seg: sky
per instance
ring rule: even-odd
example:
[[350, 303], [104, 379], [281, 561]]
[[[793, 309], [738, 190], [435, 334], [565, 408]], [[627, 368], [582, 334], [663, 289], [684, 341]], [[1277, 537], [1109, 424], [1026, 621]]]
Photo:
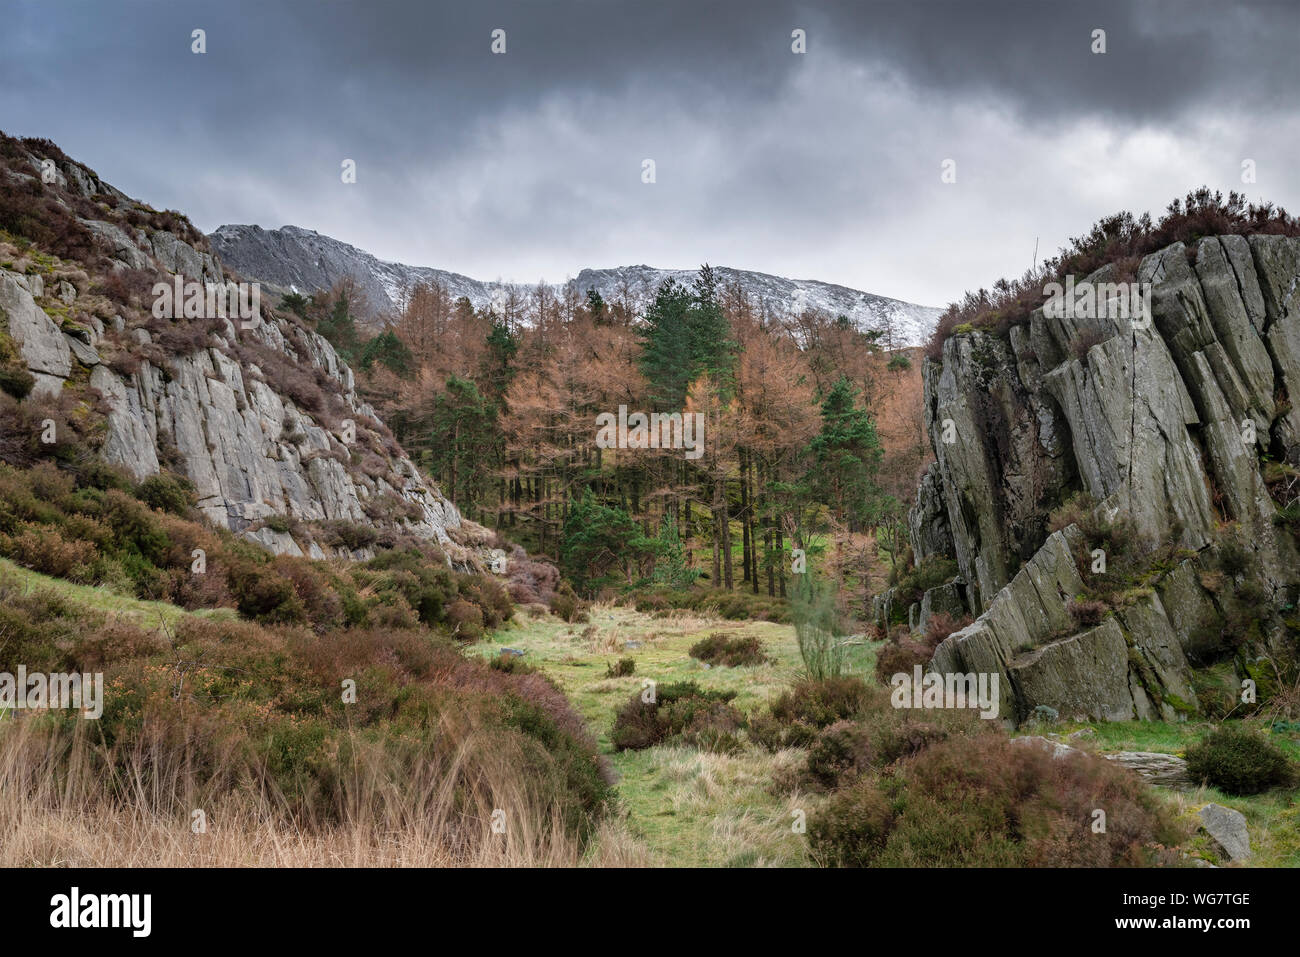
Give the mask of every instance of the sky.
[[[1143, 2], [764, 2], [523, 0], [519, 2], [283, 0], [0, 0], [0, 128], [12, 135], [47, 137], [134, 198], [187, 213], [204, 232], [226, 223], [302, 225], [395, 261], [515, 282], [562, 281], [586, 267], [723, 265], [839, 284], [938, 307], [1002, 276], [1016, 276], [1109, 213], [1122, 209], [1159, 214], [1170, 200], [1202, 184], [1300, 210], [1299, 5], [1150, 0]], [[343, 161], [355, 161], [356, 182], [343, 183]], [[505, 53], [492, 52], [494, 30], [504, 30]], [[192, 52], [197, 29], [205, 31], [206, 53]], [[1105, 53], [1093, 52], [1095, 30], [1105, 30]], [[794, 30], [804, 31], [806, 52], [794, 53]], [[654, 160], [654, 183], [644, 182], [645, 160]], [[1242, 182], [1247, 159], [1256, 181]]]

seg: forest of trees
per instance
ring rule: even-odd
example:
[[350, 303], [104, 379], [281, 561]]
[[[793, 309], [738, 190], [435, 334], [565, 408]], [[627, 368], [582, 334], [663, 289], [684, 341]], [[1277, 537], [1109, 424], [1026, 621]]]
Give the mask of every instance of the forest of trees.
[[[863, 562], [862, 547], [883, 525], [894, 542], [918, 475], [930, 454], [920, 428], [920, 384], [912, 350], [887, 351], [878, 332], [865, 333], [844, 316], [774, 310], [719, 282], [706, 264], [690, 286], [669, 280], [651, 294], [607, 301], [570, 283], [559, 296], [547, 284], [483, 309], [435, 284], [415, 288], [403, 313], [370, 331], [357, 328], [357, 289], [348, 281], [310, 299], [289, 295], [282, 304], [315, 324], [357, 371], [360, 388], [400, 441], [466, 515], [557, 561], [575, 586], [590, 592], [604, 585], [687, 584], [698, 578], [714, 587], [785, 596], [791, 547], [843, 563]], [[705, 423], [703, 455], [688, 460], [679, 449], [608, 449], [598, 448], [596, 418], [621, 407], [643, 412], [700, 413]], [[891, 412], [898, 425], [882, 430], [880, 420]]]

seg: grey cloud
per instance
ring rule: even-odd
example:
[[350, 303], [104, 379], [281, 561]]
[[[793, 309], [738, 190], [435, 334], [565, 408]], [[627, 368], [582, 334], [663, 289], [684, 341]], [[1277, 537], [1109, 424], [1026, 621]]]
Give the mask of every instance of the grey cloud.
[[[1261, 194], [1294, 207], [1296, 182], [1278, 158], [1295, 154], [1290, 117], [1300, 69], [1293, 50], [1300, 10], [1283, 4], [1222, 5], [1204, 2], [1003, 3], [687, 2], [352, 3], [293, 0], [250, 2], [0, 2], [0, 127], [13, 134], [48, 136], [123, 189], [158, 205], [185, 209], [206, 230], [229, 221], [313, 227], [386, 256], [488, 277], [559, 278], [583, 267], [646, 261], [684, 267], [702, 259], [832, 281], [932, 303], [1026, 265], [1022, 247], [1041, 236], [1046, 250], [1119, 206], [1161, 209], [1192, 169], [1226, 189], [1243, 149], [1261, 157]], [[1079, 145], [1100, 124], [1117, 139], [1164, 134], [1181, 164], [1163, 177], [1142, 157], [1111, 168], [1105, 148]], [[947, 155], [961, 158], [961, 192], [939, 192], [936, 164]], [[642, 157], [658, 159], [660, 181], [650, 192], [636, 179]], [[358, 187], [340, 189], [337, 166], [345, 156], [360, 164]], [[808, 30], [808, 56], [789, 53], [792, 28]], [[507, 30], [508, 55], [489, 55], [489, 32]], [[1090, 31], [1107, 29], [1107, 55], [1089, 53]], [[190, 30], [207, 30], [208, 54], [190, 54]]]

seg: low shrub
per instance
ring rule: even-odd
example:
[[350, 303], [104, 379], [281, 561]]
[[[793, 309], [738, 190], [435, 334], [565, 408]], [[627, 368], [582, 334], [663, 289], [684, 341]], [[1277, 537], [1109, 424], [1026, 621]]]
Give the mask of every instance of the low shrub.
[[1067, 611], [1079, 629], [1091, 628], [1099, 625], [1109, 610], [1109, 608], [1103, 601], [1084, 599], [1082, 600], [1070, 600], [1067, 604]]
[[632, 658], [622, 658], [607, 664], [606, 673], [607, 678], [613, 678], [629, 676], [633, 675], [635, 671], [635, 660]]
[[923, 642], [908, 636], [892, 638], [876, 652], [875, 676], [882, 685], [888, 685], [892, 676], [899, 673], [911, 675], [917, 665], [924, 667], [928, 665], [933, 653]]
[[831, 790], [870, 771], [878, 759], [871, 732], [864, 724], [848, 721], [838, 721], [822, 730], [809, 749], [804, 770], [804, 782], [815, 789]]
[[161, 473], [144, 479], [136, 488], [135, 494], [138, 499], [153, 508], [184, 517], [190, 513], [195, 501], [193, 484], [186, 478], [173, 474]]
[[[192, 796], [265, 798], [295, 828], [315, 833], [356, 816], [359, 807], [382, 816], [391, 798], [415, 813], [438, 814], [453, 854], [473, 852], [493, 807], [507, 807], [548, 829], [555, 825], [585, 841], [612, 797], [612, 776], [581, 718], [551, 681], [522, 669], [506, 671], [462, 655], [451, 643], [422, 629], [349, 629], [332, 632], [327, 641], [305, 628], [182, 616], [165, 631], [116, 620], [47, 589], [33, 589], [0, 574], [0, 670], [13, 673], [21, 662], [33, 671], [103, 670], [108, 689], [89, 755], [69, 748], [86, 723], [78, 716], [55, 712], [18, 723], [49, 738], [41, 773], [66, 781], [76, 752], [82, 779], [102, 783], [104, 800], [152, 815], [187, 814]], [[350, 704], [338, 693], [350, 679], [358, 692]], [[132, 757], [140, 758], [139, 777], [122, 773]]]
[[506, 587], [495, 578], [489, 575], [476, 575], [464, 574], [457, 577], [457, 592], [462, 599], [471, 603], [480, 609], [484, 627], [493, 629], [510, 620], [514, 612], [514, 607]]
[[[832, 794], [808, 824], [809, 849], [814, 859], [825, 866], [884, 867], [1089, 867], [1169, 865], [1177, 862], [1171, 848], [1185, 837], [1166, 806], [1138, 776], [1099, 757], [1082, 753], [1055, 758], [1044, 749], [1015, 743], [1000, 733], [942, 740], [901, 761], [889, 777], [864, 778]], [[1100, 834], [1092, 831], [1093, 809], [1105, 808], [1107, 828]]]
[[1261, 733], [1239, 724], [1225, 723], [1185, 751], [1189, 776], [1194, 781], [1201, 782], [1233, 795], [1251, 795], [1289, 784], [1294, 777], [1293, 770], [1285, 754]]
[[859, 677], [845, 676], [821, 681], [806, 679], [798, 682], [775, 699], [770, 706], [771, 716], [783, 724], [801, 723], [817, 728], [824, 728], [837, 721], [856, 718], [874, 702], [878, 702], [882, 699]]
[[616, 714], [610, 741], [617, 750], [640, 750], [675, 739], [706, 750], [729, 752], [741, 748], [737, 734], [745, 725], [745, 717], [729, 703], [737, 696], [735, 691], [702, 690], [693, 682], [657, 685], [653, 701], [644, 701], [639, 690]]
[[910, 606], [914, 603], [919, 602], [925, 591], [947, 583], [957, 576], [959, 570], [955, 560], [941, 556], [930, 556], [922, 561], [919, 565], [899, 578], [893, 606], [893, 616], [896, 621], [904, 621]]
[[341, 547], [354, 552], [373, 546], [379, 539], [379, 532], [374, 527], [340, 519], [326, 522], [323, 527], [324, 539], [327, 544], [333, 547]]
[[504, 651], [489, 659], [489, 666], [495, 670], [513, 674], [531, 674], [538, 673], [539, 669], [534, 665], [525, 661], [522, 656], [511, 654]]
[[951, 634], [971, 623], [969, 618], [955, 619], [945, 613], [937, 613], [930, 616], [922, 635], [913, 635], [906, 626], [900, 626], [893, 631], [888, 642], [877, 651], [875, 674], [881, 684], [888, 685], [892, 676], [899, 673], [912, 674], [916, 665], [927, 666], [939, 644]]
[[694, 644], [689, 650], [690, 657], [712, 665], [719, 665], [729, 667], [754, 666], [764, 664], [768, 659], [758, 638], [753, 636], [728, 636], [722, 633], [714, 633]]
[[551, 602], [551, 612], [568, 623], [583, 623], [589, 620], [586, 603], [579, 599], [567, 582], [563, 582], [553, 596]]
[[92, 568], [98, 551], [93, 543], [66, 539], [60, 530], [23, 523], [14, 536], [0, 536], [0, 552], [7, 555], [19, 564], [41, 573], [87, 583], [93, 578]]
[[480, 640], [484, 633], [484, 618], [482, 608], [459, 597], [449, 605], [446, 612], [446, 618], [453, 636], [463, 641], [472, 642]]
[[662, 616], [678, 611], [698, 611], [729, 620], [740, 621], [769, 621], [779, 623], [791, 623], [790, 603], [785, 599], [753, 594], [749, 592], [691, 588], [677, 589], [655, 588], [633, 592], [629, 597], [632, 604], [640, 612]]

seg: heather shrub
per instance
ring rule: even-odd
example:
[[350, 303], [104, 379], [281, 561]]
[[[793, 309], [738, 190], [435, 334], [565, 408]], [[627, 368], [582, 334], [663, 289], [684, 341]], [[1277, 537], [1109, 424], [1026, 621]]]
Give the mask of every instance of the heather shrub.
[[293, 582], [272, 573], [271, 563], [239, 558], [228, 563], [225, 570], [226, 584], [240, 614], [245, 617], [266, 623], [293, 623], [305, 621], [306, 611], [293, 586]]
[[1232, 795], [1251, 795], [1291, 783], [1294, 774], [1285, 753], [1260, 732], [1239, 724], [1225, 723], [1185, 751], [1189, 776], [1193, 781], [1202, 782]]
[[1249, 204], [1245, 195], [1231, 191], [1227, 196], [1203, 186], [1170, 203], [1157, 222], [1147, 213], [1136, 217], [1126, 210], [1101, 218], [1085, 235], [1073, 238], [1058, 254], [1014, 280], [1000, 279], [989, 289], [967, 292], [960, 302], [950, 304], [938, 322], [925, 351], [930, 359], [940, 359], [944, 342], [957, 327], [964, 324], [1002, 334], [1013, 325], [1026, 322], [1033, 310], [1044, 303], [1043, 285], [1070, 275], [1085, 277], [1107, 263], [1115, 263], [1115, 281], [1129, 281], [1142, 257], [1179, 241], [1191, 244], [1206, 236], [1229, 234], [1246, 235], [1257, 234], [1300, 235], [1300, 221], [1270, 203]]
[[768, 659], [758, 638], [753, 636], [730, 636], [720, 633], [714, 633], [694, 644], [689, 650], [690, 657], [712, 665], [720, 665], [728, 667], [750, 666], [764, 664]]
[[1084, 360], [1091, 348], [1102, 343], [1111, 337], [1099, 329], [1091, 328], [1084, 328], [1070, 341], [1069, 348], [1071, 356], [1077, 360]]
[[352, 553], [372, 546], [379, 540], [379, 532], [371, 526], [340, 519], [326, 522], [323, 526], [324, 540], [329, 546], [345, 548]]
[[364, 569], [381, 574], [365, 577], [366, 582], [381, 591], [393, 589], [400, 591], [426, 624], [432, 624], [442, 620], [444, 607], [451, 602], [457, 594], [458, 585], [451, 572], [440, 559], [415, 547], [408, 547], [381, 552], [364, 564]]
[[919, 713], [910, 709], [887, 707], [877, 692], [873, 702], [856, 721], [838, 721], [821, 730], [809, 745], [804, 765], [792, 782], [811, 790], [831, 790], [851, 784], [865, 774], [883, 769], [903, 759], [911, 757], [938, 743], [954, 737], [968, 737], [995, 732], [994, 728], [971, 711], [962, 709], [941, 709]]
[[884, 645], [876, 652], [875, 674], [878, 681], [883, 685], [888, 685], [892, 676], [898, 673], [912, 674], [915, 666], [919, 665], [924, 668], [932, 658], [934, 648], [922, 637], [913, 637], [904, 626], [899, 626]]
[[480, 607], [463, 599], [456, 599], [446, 609], [446, 620], [453, 636], [464, 641], [471, 642], [480, 640], [484, 633], [484, 616]]
[[638, 690], [616, 714], [610, 742], [619, 750], [641, 750], [680, 736], [682, 742], [715, 751], [731, 751], [740, 748], [736, 733], [745, 725], [745, 717], [730, 704], [737, 692], [700, 689], [693, 681], [657, 685], [653, 702], [642, 701], [642, 692]]
[[910, 605], [920, 600], [925, 591], [950, 582], [959, 573], [955, 560], [941, 556], [930, 556], [910, 571], [900, 576], [896, 586], [897, 590], [893, 607], [895, 618], [899, 615], [905, 616]]
[[457, 581], [457, 589], [460, 597], [476, 605], [481, 611], [484, 626], [490, 629], [498, 627], [513, 616], [514, 607], [506, 588], [495, 578], [489, 575], [460, 575]]
[[714, 616], [736, 621], [757, 620], [787, 623], [792, 621], [790, 605], [786, 599], [757, 595], [742, 591], [715, 590], [696, 588], [674, 589], [656, 587], [633, 592], [629, 597], [637, 611], [662, 616], [681, 610], [699, 611]]
[[750, 739], [772, 753], [785, 748], [805, 748], [811, 746], [818, 736], [818, 728], [802, 722], [787, 723], [777, 719], [769, 713], [752, 714], [748, 719], [747, 733]]
[[93, 543], [66, 539], [59, 529], [23, 524], [14, 536], [0, 535], [0, 553], [9, 557], [19, 564], [41, 573], [86, 582], [91, 579], [93, 563], [96, 557], [96, 549]]
[[815, 789], [830, 790], [871, 770], [877, 758], [871, 732], [864, 724], [847, 721], [838, 721], [822, 730], [810, 748], [806, 759], [803, 782]]
[[15, 399], [25, 399], [34, 387], [36, 382], [35, 377], [25, 368], [13, 362], [0, 366], [0, 389]]
[[[305, 629], [182, 617], [167, 636], [111, 620], [46, 590], [30, 590], [0, 576], [0, 669], [14, 671], [18, 662], [49, 672], [84, 667], [102, 671], [115, 692], [106, 696], [88, 776], [104, 784], [107, 798], [163, 814], [186, 808], [193, 790], [214, 797], [261, 794], [295, 826], [310, 832], [348, 819], [372, 806], [357, 804], [359, 795], [399, 796], [431, 811], [446, 798], [462, 815], [453, 852], [468, 852], [484, 828], [477, 809], [524, 802], [584, 840], [612, 798], [609, 770], [576, 712], [555, 686], [538, 675], [506, 673], [460, 655], [449, 643], [412, 630], [345, 630], [323, 638]], [[43, 772], [61, 776], [68, 741], [86, 722], [56, 711], [23, 724], [51, 736], [53, 761]], [[114, 772], [134, 755], [144, 776], [138, 781]], [[357, 702], [345, 705], [338, 692], [345, 680], [356, 681]], [[179, 662], [173, 648], [186, 649]]]
[[[1183, 836], [1168, 810], [1138, 776], [1101, 758], [1079, 752], [1057, 759], [1041, 748], [1017, 744], [999, 733], [936, 742], [899, 763], [892, 777], [862, 780], [833, 794], [808, 823], [809, 847], [815, 859], [827, 866], [993, 867], [1136, 866], [1173, 863], [1168, 847], [1179, 843]], [[1093, 808], [1106, 809], [1107, 831], [1095, 834], [1091, 828]]]
[[894, 815], [890, 800], [872, 782], [865, 782], [833, 795], [821, 809], [811, 816], [807, 826], [810, 853], [819, 864], [826, 867], [870, 867], [883, 850], [894, 822]]
[[968, 617], [956, 619], [946, 613], [939, 612], [931, 615], [922, 634], [914, 636], [906, 626], [900, 626], [894, 629], [887, 643], [877, 651], [875, 674], [879, 683], [887, 685], [893, 675], [899, 673], [912, 674], [916, 665], [927, 666], [939, 645], [954, 632], [966, 627], [972, 620]]
[[579, 599], [567, 582], [563, 582], [554, 594], [551, 603], [551, 612], [568, 623], [579, 623], [588, 621], [585, 602]]
[[523, 548], [514, 545], [507, 561], [507, 587], [510, 598], [517, 604], [550, 603], [560, 580], [560, 572], [553, 564], [537, 559], [529, 558]]
[[823, 728], [837, 721], [856, 718], [868, 708], [882, 700], [861, 678], [848, 676], [817, 681], [809, 679], [801, 680], [777, 697], [770, 705], [771, 716], [783, 724], [802, 723], [817, 728]]
[[1067, 610], [1078, 628], [1091, 628], [1099, 625], [1109, 610], [1108, 606], [1101, 600], [1070, 600], [1067, 604]]
[[495, 670], [513, 674], [530, 674], [537, 673], [539, 669], [530, 663], [526, 662], [521, 656], [510, 654], [503, 652], [489, 659], [489, 666]]
[[320, 564], [304, 558], [282, 555], [274, 558], [268, 571], [289, 583], [304, 612], [304, 619], [317, 633], [322, 634], [344, 627], [347, 622], [340, 590], [341, 583], [337, 576], [328, 575]]
[[1242, 574], [1250, 567], [1252, 560], [1250, 552], [1235, 536], [1224, 535], [1217, 544], [1216, 553], [1220, 569], [1229, 576], [1234, 578]]

